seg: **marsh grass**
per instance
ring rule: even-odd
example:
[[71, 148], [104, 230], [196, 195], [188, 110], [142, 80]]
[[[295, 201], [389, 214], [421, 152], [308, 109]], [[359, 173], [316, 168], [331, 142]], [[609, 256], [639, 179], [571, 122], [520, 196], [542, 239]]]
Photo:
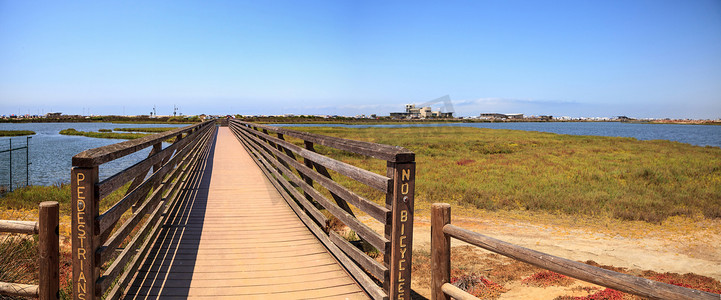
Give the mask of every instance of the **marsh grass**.
[[0, 130], [0, 137], [7, 137], [32, 135], [37, 134], [33, 131], [25, 130]]
[[[416, 179], [416, 203], [448, 202], [485, 210], [501, 210], [542, 211], [559, 214], [613, 217], [624, 220], [637, 220], [658, 223], [671, 216], [687, 216], [702, 215], [708, 218], [721, 218], [721, 149], [714, 147], [701, 147], [663, 140], [641, 141], [631, 138], [563, 135], [548, 133], [476, 128], [450, 127], [415, 128], [373, 128], [301, 127], [292, 129], [326, 135], [404, 147], [416, 153], [417, 170]], [[316, 145], [316, 150], [320, 153], [380, 174], [386, 174], [386, 165], [383, 161]], [[385, 196], [353, 180], [331, 172], [335, 179], [343, 185], [380, 204], [384, 203]], [[303, 142], [293, 141], [299, 145]]]
[[113, 131], [132, 132], [156, 133], [168, 131], [173, 130], [178, 128], [180, 127], [149, 127], [147, 128], [114, 128]]
[[143, 137], [149, 134], [135, 133], [126, 133], [104, 132], [94, 132], [78, 131], [72, 128], [68, 128], [70, 129], [65, 129], [58, 132], [63, 135], [67, 135], [82, 136], [96, 138], [121, 139], [134, 139]]
[[38, 249], [37, 235], [2, 234], [0, 237], [0, 282], [5, 282], [29, 284], [37, 284], [38, 277], [36, 260]]

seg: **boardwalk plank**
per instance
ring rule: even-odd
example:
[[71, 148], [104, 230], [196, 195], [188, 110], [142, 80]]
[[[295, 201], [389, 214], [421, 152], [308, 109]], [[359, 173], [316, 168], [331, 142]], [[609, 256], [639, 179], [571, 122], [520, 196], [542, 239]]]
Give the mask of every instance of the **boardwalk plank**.
[[204, 175], [196, 186], [192, 187], [179, 209], [162, 230], [128, 290], [125, 298], [202, 299], [314, 299], [318, 298], [339, 299], [369, 299], [365, 293], [298, 218], [258, 168], [245, 150], [227, 128], [221, 127]]

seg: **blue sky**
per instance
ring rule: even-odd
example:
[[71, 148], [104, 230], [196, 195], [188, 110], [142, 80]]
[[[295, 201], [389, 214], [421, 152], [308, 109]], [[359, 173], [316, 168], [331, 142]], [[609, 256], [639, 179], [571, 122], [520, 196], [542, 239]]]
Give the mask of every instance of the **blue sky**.
[[448, 94], [454, 102], [457, 114], [467, 116], [488, 112], [586, 116], [614, 116], [690, 118], [721, 118], [721, 1], [447, 1], [443, 2], [331, 1], [68, 1], [0, 1], [0, 114], [35, 114], [59, 111], [68, 114], [148, 114], [155, 105], [159, 114], [171, 114], [174, 104], [185, 114], [380, 114], [402, 110], [405, 103], [420, 103]]

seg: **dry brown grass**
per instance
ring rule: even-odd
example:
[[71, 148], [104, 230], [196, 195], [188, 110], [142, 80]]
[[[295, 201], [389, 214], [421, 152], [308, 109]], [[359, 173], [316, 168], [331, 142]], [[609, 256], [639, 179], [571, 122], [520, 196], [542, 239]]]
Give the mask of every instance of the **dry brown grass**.
[[[466, 288], [482, 299], [495, 299], [512, 289], [522, 289], [526, 287], [567, 287], [568, 296], [561, 296], [556, 299], [644, 299], [640, 297], [588, 284], [578, 280], [545, 270], [496, 254], [486, 252], [472, 246], [452, 247], [451, 256], [451, 271], [452, 281], [459, 282], [462, 288]], [[586, 264], [622, 273], [667, 283], [714, 293], [721, 293], [721, 282], [709, 277], [693, 274], [662, 273], [646, 270], [632, 270], [606, 265], [601, 265], [593, 261], [587, 261]], [[425, 299], [430, 296], [431, 269], [430, 254], [427, 250], [422, 249], [414, 251], [412, 272], [414, 289], [420, 293], [413, 299]], [[586, 296], [570, 296], [577, 293], [586, 294]]]

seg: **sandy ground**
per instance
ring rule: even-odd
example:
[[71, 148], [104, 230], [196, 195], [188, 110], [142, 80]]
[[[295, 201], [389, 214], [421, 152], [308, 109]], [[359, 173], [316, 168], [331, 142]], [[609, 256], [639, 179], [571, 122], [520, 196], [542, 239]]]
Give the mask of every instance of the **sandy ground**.
[[[693, 273], [721, 280], [721, 235], [717, 232], [718, 228], [699, 228], [697, 232], [682, 236], [674, 232], [647, 232], [630, 235], [614, 235], [607, 232], [599, 232], [592, 229], [568, 228], [551, 225], [541, 225], [518, 221], [507, 221], [462, 217], [453, 219], [452, 224], [514, 244], [535, 250], [577, 261], [592, 260], [600, 264], [632, 269], [651, 270], [658, 272]], [[417, 216], [414, 225], [414, 249], [430, 249], [430, 219]], [[462, 241], [452, 240], [452, 247], [466, 244]]]
[[[707, 220], [671, 219], [661, 224], [651, 224], [640, 222], [629, 222], [611, 221], [609, 225], [603, 222], [581, 222], [577, 225], [573, 222], [561, 221], [545, 216], [538, 219], [530, 218], [522, 219], [493, 216], [475, 217], [453, 215], [452, 224], [524, 247], [577, 261], [585, 261], [592, 260], [602, 265], [609, 265], [635, 270], [652, 270], [658, 272], [693, 273], [721, 280], [721, 220]], [[500, 299], [552, 299], [561, 295], [585, 296], [589, 294], [583, 292], [573, 293], [572, 287], [593, 285], [578, 281], [574, 286], [538, 288], [523, 286], [519, 283], [513, 283]], [[414, 225], [414, 250], [430, 250], [430, 219], [426, 216], [416, 214]], [[429, 294], [428, 288], [416, 283], [414, 288], [421, 296]], [[365, 221], [369, 225], [379, 232], [383, 230], [378, 223]], [[468, 244], [452, 239], [452, 248]], [[478, 248], [479, 253], [491, 253]]]

